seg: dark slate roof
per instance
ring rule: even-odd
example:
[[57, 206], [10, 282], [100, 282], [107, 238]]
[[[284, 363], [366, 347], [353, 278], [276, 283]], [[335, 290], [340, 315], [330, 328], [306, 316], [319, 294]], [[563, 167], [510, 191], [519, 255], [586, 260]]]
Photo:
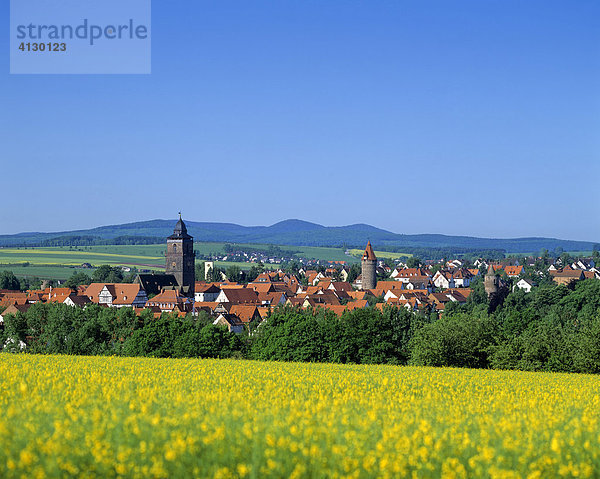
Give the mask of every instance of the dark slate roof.
[[174, 275], [170, 274], [138, 274], [135, 282], [141, 285], [142, 289], [144, 289], [147, 295], [158, 294], [164, 289], [179, 289], [178, 283]]
[[181, 218], [181, 216], [175, 226], [173, 235], [169, 236], [168, 239], [194, 239], [187, 233], [187, 229], [185, 224]]
[[92, 302], [91, 301], [87, 296], [73, 294], [69, 295], [69, 297], [73, 302], [76, 306], [83, 307], [88, 304]]

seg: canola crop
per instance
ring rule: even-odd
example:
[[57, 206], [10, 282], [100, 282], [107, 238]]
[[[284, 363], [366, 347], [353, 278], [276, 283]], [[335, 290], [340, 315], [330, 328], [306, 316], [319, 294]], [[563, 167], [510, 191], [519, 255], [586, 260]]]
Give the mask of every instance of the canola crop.
[[49, 356], [0, 354], [0, 478], [82, 477], [209, 477], [220, 478], [309, 477], [421, 477], [504, 477], [509, 478], [600, 477], [600, 377], [583, 375], [383, 366], [270, 363], [252, 361]]

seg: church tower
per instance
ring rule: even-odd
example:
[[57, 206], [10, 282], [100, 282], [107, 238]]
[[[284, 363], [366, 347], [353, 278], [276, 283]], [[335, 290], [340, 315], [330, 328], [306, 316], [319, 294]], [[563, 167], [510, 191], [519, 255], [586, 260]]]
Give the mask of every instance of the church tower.
[[370, 241], [369, 241], [362, 257], [361, 264], [362, 290], [376, 289], [377, 280], [376, 271], [377, 263], [377, 259], [375, 255], [372, 247]]
[[188, 234], [186, 226], [182, 219], [180, 213], [179, 220], [175, 227], [173, 234], [167, 238], [166, 269], [165, 273], [174, 275], [183, 294], [189, 297], [194, 297], [195, 281], [195, 254], [193, 248], [193, 237]]

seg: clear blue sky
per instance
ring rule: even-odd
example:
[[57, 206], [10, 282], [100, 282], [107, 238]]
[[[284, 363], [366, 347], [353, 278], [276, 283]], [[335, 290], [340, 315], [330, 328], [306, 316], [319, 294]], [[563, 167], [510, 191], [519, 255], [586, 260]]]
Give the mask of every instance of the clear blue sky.
[[[246, 225], [269, 224], [292, 217], [330, 225], [366, 223], [400, 233], [439, 233], [494, 237], [544, 236], [600, 241], [600, 2], [596, 1], [253, 1], [154, 0], [152, 7], [152, 75], [9, 75], [9, 33], [0, 36], [3, 71], [0, 75], [0, 161], [1, 169], [0, 234], [65, 230], [157, 218], [175, 218], [178, 210], [189, 220], [233, 222]], [[0, 25], [8, 26], [8, 2], [3, 2]]]

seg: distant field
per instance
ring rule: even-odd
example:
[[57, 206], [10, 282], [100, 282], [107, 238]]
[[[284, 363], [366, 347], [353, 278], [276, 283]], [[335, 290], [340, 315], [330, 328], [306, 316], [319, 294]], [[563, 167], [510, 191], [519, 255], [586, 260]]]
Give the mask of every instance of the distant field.
[[91, 274], [93, 270], [75, 267], [51, 265], [31, 265], [27, 267], [23, 266], [19, 266], [0, 264], [0, 271], [8, 270], [13, 272], [18, 278], [35, 278], [44, 279], [65, 280], [67, 279], [76, 272], [83, 272], [89, 275]]
[[74, 272], [82, 271], [90, 275], [93, 270], [88, 268], [81, 268], [82, 263], [88, 263], [95, 267], [104, 264], [116, 266], [134, 266], [140, 269], [159, 269], [164, 268], [164, 257], [160, 257], [155, 250], [142, 250], [143, 246], [114, 246], [119, 250], [96, 250], [96, 248], [111, 248], [109, 247], [89, 247], [71, 250], [67, 247], [39, 248], [0, 248], [0, 270], [9, 270], [19, 277], [64, 280], [71, 276]]
[[[537, 257], [541, 254], [538, 250], [537, 252], [521, 253], [506, 253], [506, 257], [531, 257], [529, 256]], [[585, 257], [592, 256], [593, 252], [591, 251], [568, 251], [569, 255], [573, 257]]]
[[94, 248], [111, 248], [110, 247], [85, 247], [70, 250], [68, 247], [34, 248], [23, 249], [19, 248], [0, 248], [0, 263], [24, 263], [52, 265], [69, 265], [73, 266], [88, 263], [93, 265], [108, 264], [120, 264], [124, 265], [147, 264], [164, 265], [164, 257], [160, 256], [158, 251], [142, 251], [143, 246], [131, 246], [129, 251], [121, 250], [127, 246], [115, 246], [119, 251], [98, 251]]
[[[95, 267], [105, 264], [116, 266], [127, 266], [142, 269], [163, 270], [165, 263], [164, 254], [166, 249], [164, 244], [156, 245], [111, 245], [76, 247], [14, 248], [0, 248], [0, 270], [9, 270], [19, 277], [38, 277], [42, 279], [52, 279], [63, 280], [68, 278], [76, 271], [81, 270], [91, 275], [92, 270], [80, 268], [83, 263], [88, 263]], [[315, 259], [337, 261], [358, 262], [357, 258], [346, 256], [341, 248], [281, 246], [283, 251], [300, 251], [301, 256]], [[225, 243], [197, 242], [193, 247], [199, 254], [223, 254]], [[249, 269], [253, 263], [216, 261], [216, 265], [223, 268], [235, 265], [243, 269]], [[239, 245], [243, 247], [266, 250], [270, 245]], [[277, 267], [278, 263], [266, 266]]]
[[[116, 245], [94, 246], [83, 248], [86, 251], [92, 251], [96, 253], [104, 253], [112, 256], [116, 254], [127, 256], [135, 255], [160, 257], [162, 260], [165, 250], [165, 245], [161, 244], [157, 245], [132, 245], [120, 246]], [[305, 246], [279, 246], [280, 250], [287, 251], [299, 252], [300, 256], [313, 259], [336, 261], [346, 261], [350, 263], [359, 261], [357, 259], [347, 256], [342, 248], [315, 247]], [[194, 242], [194, 249], [200, 254], [225, 254], [224, 245], [228, 243], [206, 242]], [[239, 246], [243, 248], [249, 248], [267, 251], [270, 245], [264, 244], [240, 244], [234, 243], [235, 246]], [[0, 248], [0, 255], [3, 250]], [[69, 248], [60, 248], [64, 250]], [[56, 249], [54, 248], [45, 248], [48, 249]]]
[[[383, 251], [374, 251], [376, 256], [379, 258], [384, 258], [395, 259], [412, 257], [412, 254], [404, 253], [398, 253]], [[364, 250], [355, 249], [351, 249], [350, 252], [353, 256], [361, 257], [364, 252]]]

